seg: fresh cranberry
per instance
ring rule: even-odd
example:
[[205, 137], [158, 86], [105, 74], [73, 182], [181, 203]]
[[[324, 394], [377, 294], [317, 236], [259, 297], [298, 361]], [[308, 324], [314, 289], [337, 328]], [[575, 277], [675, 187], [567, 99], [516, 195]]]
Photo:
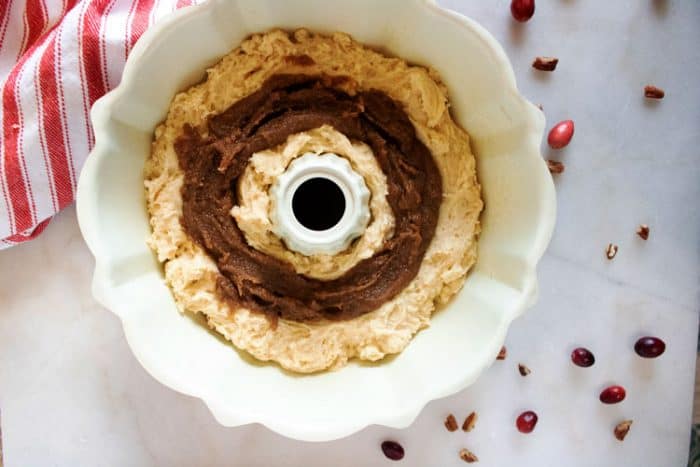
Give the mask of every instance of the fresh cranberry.
[[516, 426], [518, 430], [522, 433], [531, 433], [534, 429], [538, 421], [538, 417], [536, 413], [532, 411], [526, 411], [520, 414], [516, 420]]
[[595, 357], [591, 351], [582, 347], [580, 347], [573, 350], [571, 354], [571, 359], [574, 364], [581, 367], [588, 367], [592, 366], [595, 362]]
[[646, 336], [638, 339], [634, 347], [635, 351], [640, 357], [647, 358], [654, 358], [658, 357], [664, 353], [666, 347], [664, 341], [656, 337]]
[[534, 14], [535, 8], [535, 0], [511, 0], [511, 13], [514, 19], [520, 22], [525, 22], [529, 20]]
[[558, 123], [551, 129], [548, 135], [548, 143], [551, 148], [556, 149], [561, 149], [569, 144], [574, 134], [575, 129], [573, 120], [566, 120]]
[[381, 448], [385, 456], [390, 459], [396, 461], [401, 460], [404, 456], [405, 452], [403, 447], [398, 443], [394, 441], [385, 441], [381, 444]]
[[600, 402], [607, 404], [613, 404], [618, 403], [624, 400], [626, 395], [625, 389], [621, 386], [617, 385], [613, 385], [606, 388], [600, 393]]

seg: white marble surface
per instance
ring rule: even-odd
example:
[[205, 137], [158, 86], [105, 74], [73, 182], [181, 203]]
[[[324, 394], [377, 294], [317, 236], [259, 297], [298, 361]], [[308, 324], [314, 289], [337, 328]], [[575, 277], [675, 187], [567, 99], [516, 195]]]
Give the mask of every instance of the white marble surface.
[[[404, 431], [373, 426], [347, 439], [317, 445], [287, 440], [257, 425], [233, 429], [219, 427], [201, 402], [166, 389], [147, 375], [131, 355], [116, 317], [96, 304], [89, 293], [92, 260], [78, 232], [73, 207], [61, 214], [38, 240], [0, 253], [0, 403], [5, 466], [372, 466], [395, 465], [383, 457], [377, 445], [388, 437], [402, 442], [408, 452], [401, 466], [459, 466], [458, 449], [468, 447], [481, 458], [479, 465], [682, 467], [687, 457], [700, 297], [700, 157], [698, 150], [700, 110], [700, 1], [684, 0], [539, 0], [534, 20], [522, 26], [511, 22], [507, 0], [443, 0], [443, 4], [477, 19], [501, 41], [512, 60], [521, 90], [535, 102], [543, 104], [549, 123], [570, 117], [576, 121], [576, 135], [571, 147], [550, 156], [566, 162], [566, 172], [556, 177], [560, 213], [553, 241], [540, 266], [541, 296], [536, 306], [513, 324], [507, 340], [509, 358], [494, 365], [472, 388], [450, 398], [430, 403], [412, 426]], [[662, 336], [668, 344], [666, 355], [656, 361], [642, 361], [630, 350], [637, 336], [648, 333]], [[473, 409], [481, 415], [473, 432], [447, 433], [441, 423], [449, 411], [462, 418]], [[617, 406], [603, 406], [596, 398], [601, 388], [613, 381], [627, 386], [629, 398]], [[596, 352], [597, 364], [588, 370], [572, 367], [567, 356], [575, 345], [584, 345]], [[525, 437], [514, 430], [514, 418], [523, 409], [537, 410], [541, 418], [534, 433]], [[529, 65], [535, 55], [555, 55], [561, 60], [557, 71], [550, 75], [532, 71]], [[650, 103], [641, 98], [643, 84], [654, 83], [668, 90], [665, 101]], [[614, 440], [611, 428], [624, 417], [635, 421], [624, 444]], [[646, 243], [634, 236], [635, 227], [642, 222], [650, 224], [652, 237]], [[610, 263], [602, 252], [610, 241], [620, 244], [619, 254]], [[527, 363], [533, 373], [524, 379], [516, 370], [517, 362]]]

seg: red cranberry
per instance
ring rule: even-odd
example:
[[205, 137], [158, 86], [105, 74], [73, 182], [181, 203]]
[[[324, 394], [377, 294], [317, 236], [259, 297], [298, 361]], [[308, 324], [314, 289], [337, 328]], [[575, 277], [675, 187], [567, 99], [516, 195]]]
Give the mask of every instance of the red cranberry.
[[571, 354], [571, 359], [574, 364], [581, 367], [588, 367], [592, 366], [595, 362], [595, 358], [592, 352], [585, 348], [580, 347], [573, 350]]
[[613, 404], [621, 402], [625, 399], [626, 393], [625, 389], [622, 386], [615, 385], [605, 388], [600, 394], [600, 402], [607, 404]]
[[385, 441], [381, 444], [381, 448], [385, 456], [390, 459], [396, 461], [401, 460], [404, 456], [404, 448], [398, 443], [394, 441]]
[[511, 0], [511, 13], [514, 19], [520, 22], [525, 22], [529, 20], [534, 14], [535, 8], [535, 0]]
[[635, 345], [635, 351], [640, 357], [647, 358], [654, 358], [658, 357], [664, 353], [666, 347], [664, 341], [656, 337], [646, 336], [638, 339]]
[[516, 420], [516, 426], [518, 430], [522, 433], [531, 433], [534, 429], [538, 421], [538, 417], [536, 413], [532, 411], [526, 411], [520, 414]]
[[556, 149], [561, 149], [569, 144], [574, 134], [574, 122], [571, 120], [566, 120], [558, 123], [551, 129], [548, 135], [548, 143], [551, 148]]

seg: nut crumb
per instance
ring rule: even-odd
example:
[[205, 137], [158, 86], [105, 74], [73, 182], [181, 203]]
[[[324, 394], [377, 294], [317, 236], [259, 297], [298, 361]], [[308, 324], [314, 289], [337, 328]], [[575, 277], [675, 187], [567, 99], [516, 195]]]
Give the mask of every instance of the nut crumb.
[[632, 420], [624, 420], [616, 425], [614, 432], [615, 437], [620, 441], [623, 441], [627, 435], [633, 422]]
[[478, 462], [478, 457], [473, 453], [467, 449], [465, 448], [464, 448], [460, 450], [459, 455], [462, 460], [468, 463], [471, 463]]
[[563, 172], [564, 172], [565, 168], [564, 164], [560, 162], [551, 160], [547, 160], [547, 165], [550, 172], [550, 173], [555, 174], [559, 174]]
[[553, 71], [556, 69], [558, 62], [558, 58], [552, 57], [545, 57], [539, 56], [535, 58], [532, 64], [532, 67], [538, 70], [543, 71]]
[[636, 232], [638, 236], [644, 240], [647, 240], [649, 237], [650, 230], [648, 225], [644, 224], [640, 224], [638, 227]]
[[453, 414], [449, 414], [445, 420], [444, 424], [447, 430], [451, 432], [453, 432], [457, 430], [458, 429], [458, 425], [455, 417]]
[[531, 371], [528, 367], [523, 364], [519, 363], [521, 364], [518, 364], [518, 369], [522, 377], [529, 375], [531, 372]]
[[664, 90], [658, 87], [652, 85], [648, 85], [644, 87], [644, 97], [652, 99], [662, 99], [666, 96]]
[[469, 432], [473, 430], [478, 419], [478, 416], [476, 412], [471, 412], [466, 418], [462, 426], [462, 430], [466, 432]]
[[505, 360], [507, 356], [507, 350], [505, 346], [502, 346], [502, 347], [499, 352], [497, 358], [497, 360]]
[[606, 249], [606, 257], [610, 260], [612, 260], [616, 255], [618, 250], [618, 246], [614, 244], [610, 243], [609, 243]]

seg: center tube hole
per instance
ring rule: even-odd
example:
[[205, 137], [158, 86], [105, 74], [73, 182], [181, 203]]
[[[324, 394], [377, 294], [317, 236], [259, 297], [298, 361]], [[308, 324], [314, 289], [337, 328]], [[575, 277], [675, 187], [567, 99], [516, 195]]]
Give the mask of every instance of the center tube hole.
[[308, 229], [315, 231], [323, 231], [334, 227], [342, 218], [346, 208], [345, 198], [341, 189], [335, 182], [326, 178], [316, 177], [305, 181], [297, 188], [292, 197], [292, 210], [299, 223]]

